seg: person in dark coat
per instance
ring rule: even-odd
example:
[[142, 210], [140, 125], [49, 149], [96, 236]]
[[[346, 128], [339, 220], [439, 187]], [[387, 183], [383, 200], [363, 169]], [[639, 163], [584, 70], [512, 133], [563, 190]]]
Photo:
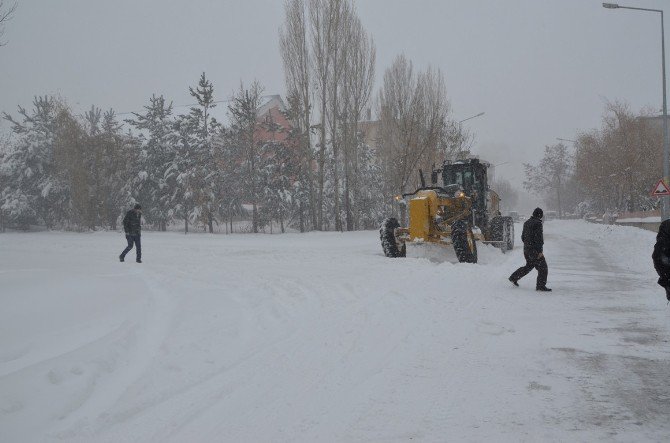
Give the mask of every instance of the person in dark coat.
[[123, 262], [127, 253], [135, 246], [136, 250], [136, 263], [142, 263], [141, 258], [141, 216], [142, 212], [140, 204], [136, 204], [133, 209], [129, 210], [126, 214], [123, 220], [123, 226], [128, 245], [124, 250], [119, 257], [120, 261]]
[[652, 255], [654, 266], [659, 276], [658, 284], [664, 288], [666, 292], [666, 297], [670, 302], [670, 219], [664, 221], [661, 223]]
[[536, 284], [536, 290], [547, 292], [552, 290], [546, 287], [548, 272], [548, 266], [543, 253], [543, 228], [542, 224], [543, 212], [541, 208], [536, 208], [531, 217], [524, 224], [522, 234], [522, 240], [524, 244], [524, 256], [526, 260], [526, 265], [519, 268], [508, 278], [515, 286], [519, 286], [518, 281], [530, 272], [533, 268], [537, 269], [538, 273]]

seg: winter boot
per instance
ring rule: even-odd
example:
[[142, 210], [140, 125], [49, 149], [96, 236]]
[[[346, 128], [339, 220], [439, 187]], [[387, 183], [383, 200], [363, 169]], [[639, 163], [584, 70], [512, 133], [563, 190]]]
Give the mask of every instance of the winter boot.
[[518, 287], [519, 286], [518, 281], [518, 280], [513, 279], [510, 275], [509, 280], [513, 285]]
[[120, 255], [119, 258], [120, 262], [124, 262], [124, 258], [123, 255]]
[[141, 259], [137, 259], [136, 262], [138, 263], [142, 263]]
[[545, 286], [541, 286], [543, 287], [537, 287], [536, 290], [542, 292], [550, 292], [553, 290]]

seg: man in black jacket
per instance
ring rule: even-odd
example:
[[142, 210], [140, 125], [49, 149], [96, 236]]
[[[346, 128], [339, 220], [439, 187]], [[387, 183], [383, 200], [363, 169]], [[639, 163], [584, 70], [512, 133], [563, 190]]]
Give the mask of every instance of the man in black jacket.
[[670, 302], [670, 219], [662, 222], [658, 231], [657, 239], [652, 256], [654, 266], [659, 276], [658, 284], [664, 288], [666, 292], [666, 297]]
[[119, 257], [120, 261], [124, 263], [125, 256], [133, 247], [134, 244], [136, 248], [136, 263], [142, 263], [141, 258], [141, 205], [136, 204], [133, 209], [127, 212], [123, 220], [123, 226], [128, 245], [124, 250]]
[[524, 256], [526, 260], [526, 265], [519, 268], [508, 279], [516, 286], [518, 286], [518, 280], [528, 274], [533, 268], [537, 269], [538, 273], [536, 285], [536, 290], [547, 292], [552, 290], [546, 287], [548, 272], [548, 267], [543, 254], [543, 231], [542, 222], [543, 212], [541, 208], [536, 208], [533, 213], [531, 218], [524, 223], [522, 234], [522, 240], [524, 244]]

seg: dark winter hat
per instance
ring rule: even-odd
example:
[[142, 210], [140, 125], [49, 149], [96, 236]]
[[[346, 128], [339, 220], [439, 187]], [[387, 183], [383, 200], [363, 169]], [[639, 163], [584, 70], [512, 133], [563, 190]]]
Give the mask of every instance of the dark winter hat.
[[538, 218], [543, 218], [543, 211], [542, 209], [538, 207], [533, 212], [532, 216]]
[[134, 207], [135, 210], [141, 210], [142, 208], [140, 204], [135, 204]]

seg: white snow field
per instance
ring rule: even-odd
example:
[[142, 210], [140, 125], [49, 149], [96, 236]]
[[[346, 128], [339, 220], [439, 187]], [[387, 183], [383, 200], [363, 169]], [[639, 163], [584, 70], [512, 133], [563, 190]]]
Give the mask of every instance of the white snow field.
[[122, 264], [116, 258], [126, 243], [121, 233], [0, 233], [0, 442], [225, 442], [574, 441], [667, 441], [670, 436], [670, 309], [656, 280], [650, 257], [656, 235], [636, 228], [596, 225], [578, 221], [554, 221], [545, 223], [545, 252], [550, 266], [549, 295], [535, 292], [535, 270], [515, 289], [506, 279], [523, 261], [521, 247], [505, 255], [490, 247], [480, 248], [480, 265], [435, 263], [422, 258], [390, 259], [383, 256], [376, 232], [263, 235], [217, 235], [144, 232], [144, 264], [135, 264], [133, 251]]

